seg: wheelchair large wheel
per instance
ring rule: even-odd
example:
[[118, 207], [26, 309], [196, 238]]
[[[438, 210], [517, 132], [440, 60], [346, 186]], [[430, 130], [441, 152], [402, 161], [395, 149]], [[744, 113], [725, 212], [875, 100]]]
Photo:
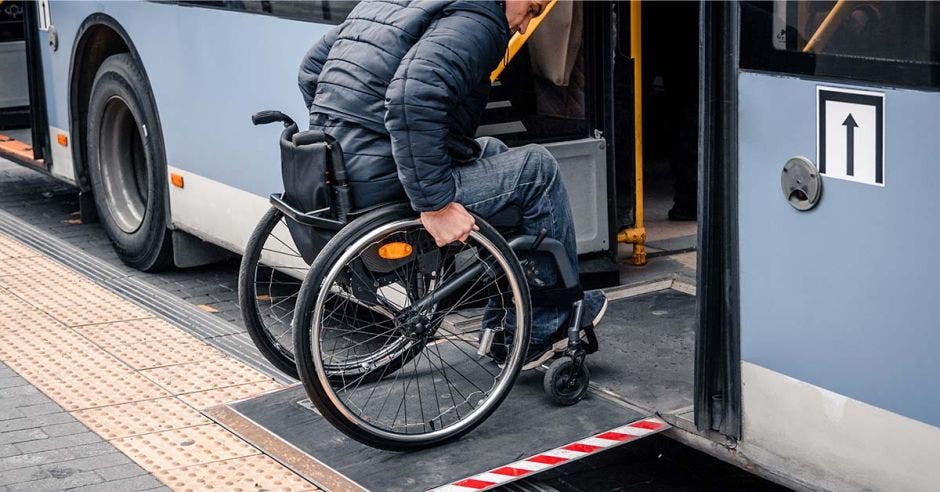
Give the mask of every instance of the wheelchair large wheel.
[[[465, 242], [438, 248], [409, 208], [396, 206], [380, 209], [355, 220], [334, 237], [316, 259], [300, 290], [295, 319], [295, 350], [298, 373], [311, 400], [325, 418], [347, 435], [370, 446], [395, 450], [413, 449], [440, 444], [465, 434], [485, 420], [508, 394], [523, 363], [531, 322], [529, 295], [524, 274], [513, 251], [495, 229], [478, 219], [479, 229]], [[481, 337], [483, 323], [493, 331]]]
[[249, 240], [241, 264], [239, 274], [239, 304], [246, 329], [254, 343], [265, 358], [286, 375], [298, 379], [293, 350], [293, 331], [291, 325], [299, 290], [309, 268], [296, 248], [287, 228], [286, 219], [280, 211], [271, 207], [256, 227]]

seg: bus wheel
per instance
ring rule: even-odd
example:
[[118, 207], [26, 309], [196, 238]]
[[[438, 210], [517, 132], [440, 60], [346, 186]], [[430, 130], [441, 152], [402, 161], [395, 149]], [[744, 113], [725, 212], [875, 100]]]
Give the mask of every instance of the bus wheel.
[[129, 54], [116, 54], [106, 59], [100, 67], [94, 80], [89, 101], [87, 121], [87, 144], [88, 168], [98, 213], [120, 259], [129, 266], [144, 271], [152, 271], [170, 266], [173, 260], [171, 234], [168, 228], [165, 152], [150, 88], [140, 68]]

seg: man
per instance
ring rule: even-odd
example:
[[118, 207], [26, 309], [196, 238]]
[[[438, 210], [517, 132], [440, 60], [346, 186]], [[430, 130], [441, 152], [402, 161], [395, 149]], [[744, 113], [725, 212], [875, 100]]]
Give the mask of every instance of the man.
[[[576, 242], [569, 203], [554, 157], [543, 147], [534, 144], [512, 150], [494, 138], [473, 139], [490, 88], [489, 75], [504, 55], [511, 32], [525, 32], [531, 20], [539, 15], [548, 1], [514, 0], [504, 1], [453, 0], [445, 1], [360, 2], [344, 22], [325, 35], [309, 51], [300, 67], [299, 84], [310, 113], [310, 128], [324, 130], [338, 140], [342, 148], [357, 208], [406, 197], [439, 246], [466, 239], [476, 226], [470, 211], [486, 218], [513, 204], [523, 209], [522, 233], [537, 234], [544, 228], [567, 248], [569, 259], [577, 272]], [[532, 332], [525, 368], [537, 367], [565, 345], [568, 309], [535, 307]], [[599, 322], [606, 308], [606, 298], [599, 290], [585, 293], [585, 320]], [[558, 280], [553, 263], [537, 258], [538, 279], [551, 286]]]

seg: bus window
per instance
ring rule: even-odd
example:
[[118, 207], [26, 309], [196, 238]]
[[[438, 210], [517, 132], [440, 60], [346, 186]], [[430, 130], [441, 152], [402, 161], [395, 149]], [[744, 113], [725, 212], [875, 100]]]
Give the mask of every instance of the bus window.
[[818, 75], [910, 86], [936, 86], [940, 76], [940, 32], [936, 29], [940, 21], [940, 4], [929, 2], [845, 1], [778, 1], [771, 2], [745, 2], [742, 7], [742, 68], [779, 71], [805, 75]]
[[294, 0], [260, 1], [240, 0], [236, 1], [226, 0], [219, 1], [185, 0], [178, 0], [178, 4], [183, 6], [211, 8], [275, 16], [290, 19], [315, 22], [324, 22], [338, 24], [343, 21], [351, 10], [359, 2], [346, 0], [335, 1], [327, 0]]
[[901, 60], [913, 62], [938, 62], [937, 41], [929, 28], [939, 20], [940, 8], [930, 3], [882, 2], [820, 2], [801, 1], [793, 3], [775, 3], [773, 16], [787, 20], [786, 49], [803, 52], [822, 53], [878, 60]]

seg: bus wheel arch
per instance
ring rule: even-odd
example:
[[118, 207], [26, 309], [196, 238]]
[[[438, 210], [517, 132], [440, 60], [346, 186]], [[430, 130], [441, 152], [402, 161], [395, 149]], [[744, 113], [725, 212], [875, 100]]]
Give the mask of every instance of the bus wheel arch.
[[73, 49], [70, 76], [70, 117], [73, 134], [72, 150], [78, 184], [83, 192], [93, 192], [98, 214], [120, 258], [128, 265], [141, 270], [157, 270], [171, 265], [173, 261], [166, 169], [165, 151], [158, 111], [146, 72], [138, 54], [123, 28], [110, 16], [95, 14], [85, 20], [80, 29]]

